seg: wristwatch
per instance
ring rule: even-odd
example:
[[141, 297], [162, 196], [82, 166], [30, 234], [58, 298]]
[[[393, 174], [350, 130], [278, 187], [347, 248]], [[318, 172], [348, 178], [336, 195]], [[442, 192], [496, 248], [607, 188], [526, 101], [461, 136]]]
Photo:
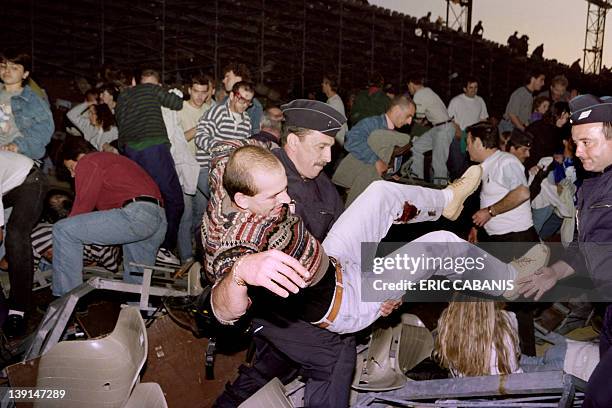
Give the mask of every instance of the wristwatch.
[[491, 217], [495, 217], [496, 215], [492, 209], [493, 206], [488, 206], [490, 207], [487, 207], [488, 212]]

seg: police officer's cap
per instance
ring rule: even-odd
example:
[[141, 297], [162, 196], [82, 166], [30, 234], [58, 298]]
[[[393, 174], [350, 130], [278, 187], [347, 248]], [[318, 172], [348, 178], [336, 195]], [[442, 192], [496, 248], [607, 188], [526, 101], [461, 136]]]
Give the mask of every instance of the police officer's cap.
[[612, 97], [607, 96], [599, 97], [589, 94], [580, 95], [572, 99], [569, 103], [571, 113], [570, 122], [573, 125], [577, 125], [601, 122], [612, 122]]
[[319, 131], [330, 136], [335, 136], [342, 126], [347, 121], [346, 117], [327, 104], [322, 102], [305, 99], [298, 99], [281, 106], [285, 119], [285, 126], [299, 127]]

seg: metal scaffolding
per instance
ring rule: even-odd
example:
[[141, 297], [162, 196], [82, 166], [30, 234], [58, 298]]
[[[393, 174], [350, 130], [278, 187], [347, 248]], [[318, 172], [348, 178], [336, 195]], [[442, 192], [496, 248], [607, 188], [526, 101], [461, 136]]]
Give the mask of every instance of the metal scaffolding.
[[606, 15], [608, 11], [612, 6], [612, 0], [587, 0], [588, 5], [585, 40], [583, 59], [583, 73], [599, 74], [602, 67], [602, 60], [605, 30], [605, 25]]
[[471, 33], [472, 3], [472, 0], [446, 0], [447, 4], [446, 21], [446, 27], [455, 30], [465, 32], [469, 34]]

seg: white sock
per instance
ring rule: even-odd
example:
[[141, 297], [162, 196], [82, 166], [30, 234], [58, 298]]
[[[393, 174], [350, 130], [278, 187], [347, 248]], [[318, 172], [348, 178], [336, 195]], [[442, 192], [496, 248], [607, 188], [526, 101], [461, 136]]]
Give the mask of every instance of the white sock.
[[17, 315], [22, 317], [24, 316], [24, 312], [22, 311], [14, 310], [10, 309], [8, 315]]
[[442, 207], [446, 207], [453, 199], [453, 195], [454, 196], [453, 192], [450, 188], [446, 188], [442, 190], [441, 190], [444, 196], [444, 206]]

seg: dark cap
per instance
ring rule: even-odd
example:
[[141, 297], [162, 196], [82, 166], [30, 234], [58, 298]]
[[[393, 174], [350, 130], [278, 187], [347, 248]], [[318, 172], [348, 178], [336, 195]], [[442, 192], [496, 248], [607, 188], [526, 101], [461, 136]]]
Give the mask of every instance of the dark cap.
[[605, 122], [612, 122], [612, 98], [607, 96], [601, 97], [600, 98], [590, 94], [575, 96], [569, 103], [570, 111], [571, 111], [570, 122], [573, 125], [578, 125], [590, 123]]
[[330, 136], [335, 136], [342, 126], [347, 121], [346, 117], [327, 104], [319, 101], [304, 99], [298, 99], [281, 106], [285, 120], [285, 125], [304, 128], [319, 131]]
[[510, 144], [510, 146], [514, 146], [515, 148], [522, 147], [531, 147], [533, 140], [533, 135], [529, 132], [522, 131], [518, 128], [514, 128], [511, 133], [511, 135], [508, 141]]

